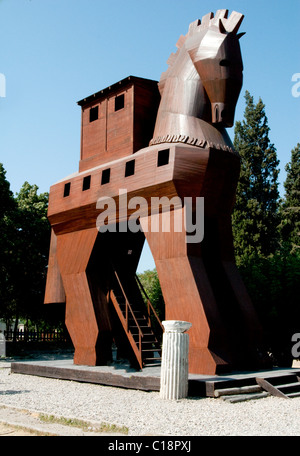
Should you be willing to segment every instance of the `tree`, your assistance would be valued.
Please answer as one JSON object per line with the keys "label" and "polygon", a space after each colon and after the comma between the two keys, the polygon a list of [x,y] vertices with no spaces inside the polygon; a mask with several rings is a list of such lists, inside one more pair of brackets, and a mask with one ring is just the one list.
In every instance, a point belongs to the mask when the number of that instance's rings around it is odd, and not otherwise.
{"label": "tree", "polygon": [[278,185],[279,163],[274,145],[270,143],[268,121],[265,111],[265,106],[260,98],[256,105],[251,94],[247,90],[245,94],[246,105],[243,122],[236,122],[235,129],[234,145],[241,158],[241,171],[236,196],[236,202],[232,216],[233,230],[237,263],[239,264],[248,256],[254,253],[268,255],[276,250],[278,238],[278,210],[279,198]]}
{"label": "tree", "polygon": [[300,143],[298,143],[296,147],[291,151],[291,160],[285,167],[287,174],[284,184],[285,192],[285,196],[282,202],[280,211],[281,219],[280,227],[281,238],[284,244],[289,246],[291,253],[300,252],[299,240],[300,236]]}
{"label": "tree", "polygon": [[23,317],[26,321],[31,320],[38,319],[42,312],[42,307],[45,285],[48,258],[50,234],[50,226],[47,219],[48,197],[48,193],[38,194],[38,187],[25,182],[16,197],[17,209],[17,214],[15,221],[17,234],[14,241],[14,298],[16,303],[15,314],[15,323],[17,327],[19,317]]}
{"label": "tree", "polygon": [[292,254],[286,249],[282,249],[268,257],[264,257],[261,255],[252,255],[247,258],[239,268],[248,291],[255,306],[264,331],[264,342],[267,351],[273,359],[274,364],[278,366],[291,367],[292,362],[291,343],[291,339],[294,334],[299,332],[300,309],[299,305],[300,281],[300,256],[296,254]]}
{"label": "tree", "polygon": [[6,178],[6,172],[1,162],[0,165],[0,316],[9,323],[13,317],[14,311],[13,284],[12,281],[14,257],[14,248],[13,250],[15,229],[14,220],[17,207],[12,193],[10,189],[10,185]]}
{"label": "tree", "polygon": [[14,196],[10,189],[9,183],[6,179],[6,172],[0,163],[0,318],[6,322],[9,327],[14,320],[16,330],[20,319],[25,320],[26,325],[39,326],[47,329],[52,328],[64,327],[63,308],[55,306],[43,306],[48,259],[50,236],[50,225],[47,218],[48,198],[48,193],[39,194],[37,186],[25,182],[19,192]]}
{"label": "tree", "polygon": [[[156,269],[152,270],[147,270],[142,273],[138,275],[141,282],[148,296],[150,301],[154,308],[161,322],[165,317],[165,306],[163,297],[158,276]],[[160,328],[158,327],[157,322],[155,318],[152,319],[152,324],[158,335],[160,332]]]}
{"label": "tree", "polygon": [[238,266],[263,326],[265,343],[270,354],[278,365],[290,365],[291,359],[291,337],[296,330],[300,317],[298,304],[295,297],[299,295],[299,279],[300,269],[299,256],[290,254],[289,249],[280,242],[279,229],[280,217],[285,214],[284,223],[280,222],[285,238],[291,238],[297,225],[295,220],[297,212],[295,208],[299,202],[299,194],[296,190],[299,186],[299,149],[293,152],[291,163],[287,165],[286,197],[284,204],[280,206],[278,186],[279,163],[274,145],[270,143],[268,122],[264,105],[261,99],[255,104],[252,96],[247,91],[245,95],[246,105],[243,122],[236,122],[235,130],[234,145],[241,158],[241,169],[232,219],[236,258]]}

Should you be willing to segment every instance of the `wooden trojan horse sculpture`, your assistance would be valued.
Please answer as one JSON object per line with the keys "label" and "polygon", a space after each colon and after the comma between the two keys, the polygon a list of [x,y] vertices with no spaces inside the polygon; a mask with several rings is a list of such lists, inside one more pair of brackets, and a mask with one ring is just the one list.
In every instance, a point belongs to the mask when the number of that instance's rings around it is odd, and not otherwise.
{"label": "wooden trojan horse sculpture", "polygon": [[66,324],[75,348],[74,363],[89,365],[106,364],[111,358],[112,341],[129,357],[131,353],[141,369],[158,348],[151,321],[144,305],[141,288],[136,279],[136,270],[146,236],[154,258],[165,303],[165,318],[169,320],[183,320],[193,323],[190,330],[189,369],[190,373],[215,374],[227,369],[257,366],[260,328],[251,302],[237,270],[234,258],[231,219],[240,163],[225,128],[233,125],[235,108],[241,88],[243,70],[238,31],[244,15],[234,12],[228,17],[228,10],[218,10],[215,16],[211,13],[191,24],[188,33],[179,39],[177,52],[168,59],[169,67],[159,82],[129,77],[79,102],[82,109],[81,157],[78,172],[51,187],[48,216],[52,229],[45,303],[66,302]]}

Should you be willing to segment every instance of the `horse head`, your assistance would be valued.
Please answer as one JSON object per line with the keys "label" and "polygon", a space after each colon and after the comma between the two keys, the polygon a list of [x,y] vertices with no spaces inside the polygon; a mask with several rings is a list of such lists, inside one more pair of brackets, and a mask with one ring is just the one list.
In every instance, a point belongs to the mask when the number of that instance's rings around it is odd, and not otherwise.
{"label": "horse head", "polygon": [[185,47],[199,75],[204,88],[211,105],[211,123],[226,127],[232,127],[234,120],[235,108],[242,85],[243,79],[243,66],[239,42],[240,37],[245,33],[237,33],[244,16],[242,14],[233,12],[228,19],[228,10],[218,10],[215,16],[211,13],[203,18],[191,24],[190,29],[185,41]]}

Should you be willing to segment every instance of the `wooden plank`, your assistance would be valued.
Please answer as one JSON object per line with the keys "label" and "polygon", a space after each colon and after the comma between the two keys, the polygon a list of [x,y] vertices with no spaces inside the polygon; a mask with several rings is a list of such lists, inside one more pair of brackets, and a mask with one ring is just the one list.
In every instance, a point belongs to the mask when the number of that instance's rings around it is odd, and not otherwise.
{"label": "wooden plank", "polygon": [[266,391],[268,392],[274,396],[283,398],[288,399],[288,396],[287,396],[269,382],[263,378],[256,378],[257,383]]}
{"label": "wooden plank", "polygon": [[299,397],[300,395],[300,391],[296,392],[290,393],[288,395],[288,398]]}
{"label": "wooden plank", "polygon": [[227,402],[234,403],[243,402],[251,400],[256,400],[267,397],[271,394],[267,392],[261,392],[263,393],[251,394],[242,394],[235,396],[224,396],[221,398]]}
{"label": "wooden plank", "polygon": [[214,397],[219,397],[227,395],[234,395],[248,393],[254,393],[261,392],[262,388],[258,385],[248,385],[250,386],[239,387],[227,388],[219,389],[215,389],[214,393]]}
{"label": "wooden plank", "polygon": [[86,382],[115,387],[120,387],[130,389],[136,389],[148,391],[159,391],[160,387],[160,378],[158,377],[130,375],[132,376],[124,376],[107,372],[102,372],[85,369],[75,368],[77,369],[41,365],[28,363],[11,363],[11,373],[37,376],[82,382]]}

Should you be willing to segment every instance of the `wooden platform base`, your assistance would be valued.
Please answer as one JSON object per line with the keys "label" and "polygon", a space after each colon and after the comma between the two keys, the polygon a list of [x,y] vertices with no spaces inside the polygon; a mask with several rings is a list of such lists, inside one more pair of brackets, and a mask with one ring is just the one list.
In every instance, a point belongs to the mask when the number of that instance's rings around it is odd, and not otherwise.
{"label": "wooden platform base", "polygon": [[157,367],[144,369],[147,372],[136,371],[128,366],[121,365],[105,366],[86,366],[73,364],[73,360],[41,361],[15,362],[11,364],[11,372],[14,373],[30,375],[74,381],[91,383],[115,387],[120,387],[130,389],[135,389],[149,391],[159,391],[160,387],[160,375]]}
{"label": "wooden platform base", "polygon": [[[38,361],[14,362],[11,365],[11,372],[17,374],[22,374],[97,384],[115,387],[148,391],[160,391],[160,366],[146,368],[141,371],[137,371],[125,365],[112,364],[111,366],[98,366],[94,367],[74,365],[72,359],[68,360]],[[220,397],[226,395],[231,395],[247,393],[255,393],[266,392],[270,395],[284,396],[275,392],[280,389],[280,385],[291,385],[290,387],[284,386],[289,390],[295,387],[295,381],[300,383],[300,369],[292,368],[287,368],[283,369],[274,369],[265,371],[234,373],[220,376],[216,375],[212,376],[193,374],[189,374],[189,397]]]}

